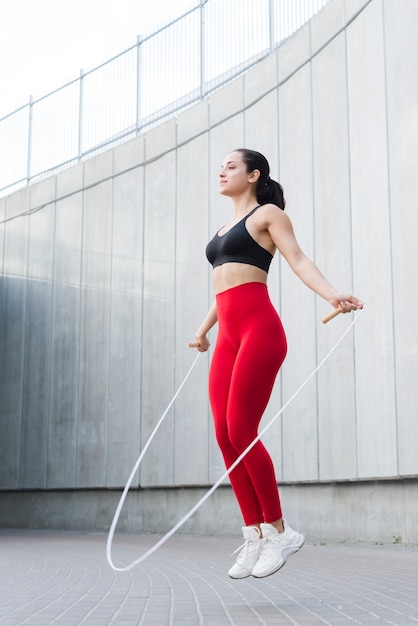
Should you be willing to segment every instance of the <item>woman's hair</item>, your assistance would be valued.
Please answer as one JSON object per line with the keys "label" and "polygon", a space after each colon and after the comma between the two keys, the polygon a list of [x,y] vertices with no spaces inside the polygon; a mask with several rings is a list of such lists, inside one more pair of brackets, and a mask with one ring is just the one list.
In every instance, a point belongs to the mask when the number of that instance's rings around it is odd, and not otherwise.
{"label": "woman's hair", "polygon": [[257,169],[261,172],[256,187],[256,191],[257,203],[262,204],[273,203],[283,210],[285,209],[285,200],[282,186],[277,182],[270,178],[270,168],[267,159],[259,152],[243,148],[240,148],[233,151],[241,153],[243,161],[246,165],[249,173]]}

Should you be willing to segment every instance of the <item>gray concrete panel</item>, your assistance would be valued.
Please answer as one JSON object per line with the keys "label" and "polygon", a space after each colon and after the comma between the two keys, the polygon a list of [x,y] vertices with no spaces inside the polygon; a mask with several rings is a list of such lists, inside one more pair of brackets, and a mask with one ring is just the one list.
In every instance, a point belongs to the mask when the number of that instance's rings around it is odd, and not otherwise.
{"label": "gray concrete panel", "polygon": [[244,106],[248,107],[252,104],[258,102],[263,95],[276,90],[278,79],[277,55],[271,54],[258,63],[245,74],[244,79]]}
{"label": "gray concrete panel", "polygon": [[121,173],[136,167],[143,163],[144,158],[145,144],[144,136],[139,136],[120,145],[114,149],[114,172],[115,176]]}
{"label": "gray concrete panel", "polygon": [[6,197],[6,218],[9,219],[14,217],[20,215],[30,209],[30,199],[31,187],[25,187],[11,194],[10,196]]}
{"label": "gray concrete panel", "polygon": [[[51,283],[53,275],[54,253],[55,221],[55,203],[50,203],[41,210],[34,213],[29,217],[29,238],[28,253],[27,272],[28,282],[34,282],[37,280],[45,281]],[[47,307],[50,308],[50,302]]]}
{"label": "gray concrete panel", "polygon": [[54,267],[54,285],[52,311],[50,384],[48,442],[47,488],[74,487],[76,483],[76,475],[78,396],[80,318],[82,239],[82,194],[79,193],[56,203]]}
{"label": "gray concrete panel", "polygon": [[[25,325],[27,290],[26,274],[27,268],[28,218],[10,220],[4,227],[4,253],[0,326],[1,335],[0,340],[1,349],[0,372],[0,379],[2,386],[0,408],[0,439],[2,443],[2,458],[0,476],[0,485],[5,488],[18,488],[20,479],[19,473],[21,449],[22,406],[24,359]],[[15,193],[6,199],[5,219],[13,218],[29,208],[29,190],[25,189]]]}
{"label": "gray concrete panel", "polygon": [[[352,293],[351,222],[348,137],[349,129],[347,105],[347,91],[345,37],[344,33],[337,37],[312,60],[313,101],[315,217],[315,260],[329,282],[341,291]],[[357,473],[356,425],[354,377],[353,337],[349,336],[318,374],[319,445],[320,449],[320,478],[326,480],[332,478],[355,478]],[[318,353],[320,359],[331,349],[351,320],[347,317],[341,317],[324,327],[319,320],[332,310],[331,305],[318,298]]]}
{"label": "gray concrete panel", "polygon": [[345,9],[344,0],[334,0],[325,4],[321,11],[316,14],[310,21],[311,39],[311,53],[313,57],[319,50],[328,44],[338,32],[344,28],[345,22]]}
{"label": "gray concrete panel", "polygon": [[[6,217],[6,198],[1,198],[0,201],[0,277],[3,278],[4,264],[4,259],[5,245],[4,247],[5,239],[5,233],[6,225],[4,221]],[[1,290],[0,293],[1,296]]]}
{"label": "gray concrete panel", "polygon": [[397,403],[397,428],[399,459],[399,474],[404,475],[417,474],[417,459],[418,423],[416,416],[416,382],[418,378],[418,332],[414,312],[418,307],[418,292],[415,288],[418,266],[415,253],[418,217],[415,205],[416,167],[418,160],[418,76],[416,60],[418,56],[417,26],[418,22],[418,4],[412,0],[405,1],[400,12],[398,3],[392,0],[383,4],[384,22],[387,98],[389,178],[390,191],[393,293]]}
{"label": "gray concrete panel", "polygon": [[111,287],[113,292],[142,295],[143,267],[143,250],[144,246],[143,237],[144,207],[144,167],[139,167],[115,177],[113,184],[113,203]]}
{"label": "gray concrete panel", "polygon": [[[4,264],[5,242],[5,232],[6,226],[4,222],[6,215],[6,199],[2,198],[0,201],[0,323],[1,325],[2,313],[2,308],[1,304],[3,300],[2,296],[2,292],[4,279]],[[0,346],[0,353],[1,351],[1,344]]]}
{"label": "gray concrete panel", "polygon": [[[141,361],[142,339],[141,333],[142,323],[142,298],[138,295],[123,294],[116,292],[112,294],[110,311],[108,407],[106,475],[106,487],[112,487],[124,485],[140,452],[141,396]],[[133,483],[138,485],[138,477]]]}
{"label": "gray concrete panel", "polygon": [[106,472],[107,430],[107,401],[108,379],[110,299],[111,243],[112,211],[112,184],[110,180],[86,190],[84,195],[82,281],[80,331],[79,398],[77,429],[77,467],[76,484],[82,488],[93,484],[104,485]]}
{"label": "gray concrete panel", "polygon": [[228,84],[221,90],[215,92],[211,95],[209,100],[210,116],[210,126],[213,126],[222,122],[227,119],[239,114],[244,108],[244,77],[239,77]]}
{"label": "gray concrete panel", "polygon": [[[209,288],[210,274],[209,265],[205,255],[205,250],[209,237],[208,227],[209,217],[208,153],[209,147],[208,134],[206,133],[178,151],[177,168],[176,272],[175,312],[176,326],[176,340],[175,344],[176,366],[175,387],[178,388],[197,353],[187,347],[188,342],[194,340],[196,331],[211,305]],[[209,415],[207,383],[208,367],[208,355],[202,355],[186,391],[179,396],[175,406],[174,445],[175,450],[174,479],[175,484],[206,484],[209,479],[208,460],[209,432],[212,428],[212,421]]]}
{"label": "gray concrete panel", "polygon": [[[4,314],[3,305],[4,299],[3,292],[5,280],[4,273],[4,255],[5,233],[5,225],[3,222],[6,216],[6,201],[4,197],[0,201],[0,355],[3,351],[2,340],[3,342],[3,326]],[[0,366],[1,370],[3,369],[1,361]]]}
{"label": "gray concrete panel", "polygon": [[311,59],[311,42],[310,23],[308,22],[297,31],[291,38],[287,40],[279,47],[277,52],[278,58],[278,68],[279,84],[283,84],[288,79],[299,69]]}
{"label": "gray concrete panel", "polygon": [[113,173],[113,151],[110,150],[93,157],[84,163],[84,183],[85,187],[88,187],[111,177]]}
{"label": "gray concrete panel", "polygon": [[176,135],[177,127],[176,120],[170,120],[150,130],[145,137],[145,157],[147,161],[155,158],[156,157],[161,157],[166,152],[175,148],[176,144]]}
{"label": "gray concrete panel", "polygon": [[4,274],[9,275],[22,277],[26,277],[27,263],[28,231],[28,221],[27,217],[18,217],[30,209],[30,202],[29,187],[14,193],[6,199],[6,210],[5,219],[11,221],[8,221],[5,228],[4,251]]}
{"label": "gray concrete panel", "polygon": [[25,325],[24,372],[22,402],[21,450],[20,465],[20,485],[24,488],[35,488],[44,487],[46,482],[46,469],[48,430],[49,388],[51,333],[52,289],[54,240],[55,204],[49,204],[45,209],[30,216],[27,276],[27,292]]}
{"label": "gray concrete panel", "polygon": [[143,239],[143,168],[137,168],[114,179],[113,199],[112,261],[110,319],[109,352],[108,415],[106,486],[115,486],[124,484],[140,451],[142,332],[142,282],[144,246]]}
{"label": "gray concrete panel", "polygon": [[75,485],[75,478],[76,456],[78,452],[76,439],[78,406],[78,374],[79,352],[80,288],[60,283],[55,286],[54,295],[51,365],[48,444],[47,488],[71,487]]}
{"label": "gray concrete panel", "polygon": [[[144,236],[144,284],[143,327],[142,331],[143,345],[141,444],[142,448],[167,407],[173,395],[174,386],[175,272],[175,236],[176,207],[175,192],[176,159],[174,151],[146,166]],[[172,408],[156,439],[148,451],[141,468],[140,477],[141,485],[171,485],[173,481],[173,413]]]}
{"label": "gray concrete panel", "polygon": [[23,388],[22,399],[21,449],[20,462],[20,478],[19,483],[22,488],[45,488],[48,429],[49,377],[50,363],[51,302],[52,287],[50,281],[28,280],[27,290]]}
{"label": "gray concrete panel", "polygon": [[372,0],[345,0],[345,8],[344,6],[345,14],[345,19],[347,25],[351,20],[355,18],[359,12],[365,8]]}
{"label": "gray concrete panel", "polygon": [[74,193],[83,189],[84,175],[84,163],[80,163],[62,171],[57,174],[56,179],[56,189],[57,197],[62,198],[69,194]]}
{"label": "gray concrete panel", "polygon": [[[309,66],[305,66],[281,87],[279,98],[279,114],[280,178],[287,201],[286,212],[292,221],[296,236],[302,248],[310,258],[314,258],[313,221],[313,184],[311,75]],[[282,368],[282,398],[284,402],[291,396],[316,366],[315,309],[315,298],[312,292],[304,286],[283,259],[281,265],[281,313],[288,340],[288,353]],[[287,481],[291,476],[300,480],[317,478],[318,463],[316,408],[316,385],[312,384],[283,413],[283,443],[282,478]]]}
{"label": "gray concrete panel", "polygon": [[368,5],[351,25],[347,33],[348,77],[349,96],[351,196],[352,200],[354,291],[367,302],[368,310],[356,330],[356,390],[358,457],[358,476],[393,476],[397,474],[396,415],[393,348],[393,316],[392,303],[388,296],[391,290],[391,243],[390,238],[386,98],[381,3],[375,2]]}
{"label": "gray concrete panel", "polygon": [[36,183],[31,186],[30,193],[30,208],[37,208],[47,203],[54,201],[56,193],[56,177],[52,176]]}
{"label": "gray concrete panel", "polygon": [[21,448],[20,434],[21,430],[21,413],[23,378],[23,361],[26,296],[26,281],[20,278],[5,275],[2,279],[1,326],[0,346],[2,350],[1,354],[0,377],[2,388],[0,407],[1,470],[0,475],[0,486],[7,489],[19,487],[19,471]]}
{"label": "gray concrete panel", "polygon": [[207,132],[209,124],[209,100],[205,99],[181,113],[179,115],[177,119],[177,139],[178,145],[182,145],[183,142],[186,142],[200,134]]}

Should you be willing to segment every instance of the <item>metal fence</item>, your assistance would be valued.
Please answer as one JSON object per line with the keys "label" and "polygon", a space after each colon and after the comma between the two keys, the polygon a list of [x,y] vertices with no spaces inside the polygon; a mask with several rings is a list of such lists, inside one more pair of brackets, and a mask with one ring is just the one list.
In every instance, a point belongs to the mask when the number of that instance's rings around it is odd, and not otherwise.
{"label": "metal fence", "polygon": [[30,100],[27,104],[0,119],[0,195],[4,195],[60,168],[76,163],[85,158],[134,136],[189,106],[232,79],[264,57],[305,23],[330,0],[200,0],[177,18],[146,37],[138,36],[135,44],[92,70],[80,72],[80,76],[42,97]]}

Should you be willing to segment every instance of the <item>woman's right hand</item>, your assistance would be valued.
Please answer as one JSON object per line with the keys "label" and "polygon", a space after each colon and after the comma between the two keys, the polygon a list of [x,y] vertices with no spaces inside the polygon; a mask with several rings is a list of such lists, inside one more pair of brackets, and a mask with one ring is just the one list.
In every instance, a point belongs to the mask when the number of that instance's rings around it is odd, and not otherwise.
{"label": "woman's right hand", "polygon": [[195,347],[200,352],[206,352],[210,345],[210,343],[207,337],[207,334],[211,328],[217,323],[217,318],[216,299],[212,305],[207,314],[204,320],[198,329],[196,333],[196,339],[194,343],[189,344],[189,347]]}
{"label": "woman's right hand", "polygon": [[206,335],[196,335],[196,338],[191,347],[196,347],[196,349],[200,352],[205,352],[209,349],[210,343]]}

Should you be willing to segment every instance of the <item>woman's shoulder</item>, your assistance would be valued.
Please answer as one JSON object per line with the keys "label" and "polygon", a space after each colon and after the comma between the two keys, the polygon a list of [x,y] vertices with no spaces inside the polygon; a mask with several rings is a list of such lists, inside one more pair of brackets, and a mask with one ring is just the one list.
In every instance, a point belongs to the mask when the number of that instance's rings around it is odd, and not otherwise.
{"label": "woman's shoulder", "polygon": [[290,222],[289,218],[281,208],[276,205],[271,203],[266,203],[268,204],[261,205],[256,212],[261,221],[263,221],[266,225],[270,225],[272,223],[288,223]]}

